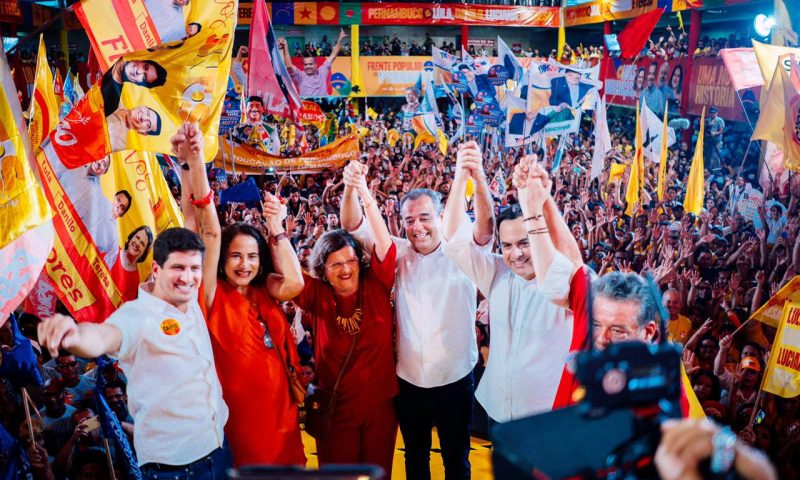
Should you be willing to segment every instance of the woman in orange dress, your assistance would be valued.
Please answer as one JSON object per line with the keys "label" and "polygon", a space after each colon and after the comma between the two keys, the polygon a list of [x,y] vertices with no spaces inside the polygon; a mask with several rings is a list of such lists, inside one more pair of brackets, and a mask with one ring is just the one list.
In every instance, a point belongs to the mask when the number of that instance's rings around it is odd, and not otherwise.
{"label": "woman in orange dress", "polygon": [[287,369],[291,369],[299,375],[300,369],[296,345],[287,321],[278,303],[295,297],[304,287],[299,261],[282,225],[286,210],[277,198],[268,193],[264,205],[264,214],[269,230],[269,246],[260,232],[251,225],[239,223],[228,226],[222,232],[218,250],[208,248],[205,264],[216,266],[216,275],[204,274],[208,325],[218,375],[230,414],[225,430],[232,452],[235,466],[258,464],[306,466],[298,419],[298,407],[291,397]]}

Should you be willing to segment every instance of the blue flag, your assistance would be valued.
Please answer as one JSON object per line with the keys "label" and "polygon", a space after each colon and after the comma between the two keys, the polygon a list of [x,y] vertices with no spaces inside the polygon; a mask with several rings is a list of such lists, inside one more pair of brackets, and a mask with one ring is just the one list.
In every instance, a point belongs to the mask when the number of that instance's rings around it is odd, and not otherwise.
{"label": "blue flag", "polygon": [[28,459],[20,444],[10,433],[6,431],[1,422],[0,424],[0,480],[15,480],[28,477],[31,471]]}
{"label": "blue flag", "polygon": [[38,359],[34,351],[30,340],[26,338],[18,328],[16,314],[12,313],[8,320],[11,327],[13,338],[13,347],[11,350],[2,352],[2,365],[0,365],[0,377],[6,377],[12,385],[19,388],[32,384],[40,387],[43,383],[43,379],[39,368]]}
{"label": "blue flag", "polygon": [[106,379],[102,373],[105,368],[109,367],[113,368],[115,361],[109,357],[104,355],[97,359],[97,377],[94,389],[94,395],[97,409],[96,412],[100,421],[102,430],[103,437],[114,443],[119,454],[123,462],[123,466],[128,478],[139,480],[143,478],[142,474],[135,455],[126,435],[122,428],[120,421],[111,409],[106,400],[103,391],[106,383]]}
{"label": "blue flag", "polygon": [[235,202],[243,203],[252,202],[261,202],[261,196],[255,182],[253,177],[250,177],[244,182],[224,190],[220,191],[220,204],[225,204]]}

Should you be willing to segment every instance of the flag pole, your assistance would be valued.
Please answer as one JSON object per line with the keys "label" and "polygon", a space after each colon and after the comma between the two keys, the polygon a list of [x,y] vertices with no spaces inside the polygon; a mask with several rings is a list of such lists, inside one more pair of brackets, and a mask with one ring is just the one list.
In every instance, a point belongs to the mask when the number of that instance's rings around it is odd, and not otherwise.
{"label": "flag pole", "polygon": [[107,438],[103,438],[103,442],[110,475],[111,480],[117,480],[115,475],[113,462],[110,451],[110,446]]}
{"label": "flag pole", "polygon": [[32,419],[30,411],[30,407],[27,399],[29,398],[26,387],[22,387],[23,401],[24,410],[28,432],[29,437],[31,446],[35,446],[35,440],[34,440]]}
{"label": "flag pole", "polygon": [[235,169],[235,155],[233,141],[230,131],[228,134],[230,148],[231,158],[232,173],[235,177],[236,172]]}

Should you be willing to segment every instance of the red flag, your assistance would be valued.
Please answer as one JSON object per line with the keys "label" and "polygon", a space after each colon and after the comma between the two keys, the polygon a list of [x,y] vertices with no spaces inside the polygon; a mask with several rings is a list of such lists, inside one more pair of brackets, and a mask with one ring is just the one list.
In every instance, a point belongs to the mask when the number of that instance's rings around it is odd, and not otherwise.
{"label": "red flag", "polygon": [[664,12],[665,8],[660,8],[639,16],[630,21],[626,27],[622,30],[618,36],[618,40],[621,51],[621,57],[624,59],[632,59],[640,53],[649,38]]}
{"label": "red flag", "polygon": [[267,114],[268,113],[293,120],[296,125],[300,126],[298,114],[302,107],[302,103],[299,95],[285,65],[282,53],[279,47],[263,0],[256,0],[254,7],[249,42],[247,89],[247,94],[262,97]]}

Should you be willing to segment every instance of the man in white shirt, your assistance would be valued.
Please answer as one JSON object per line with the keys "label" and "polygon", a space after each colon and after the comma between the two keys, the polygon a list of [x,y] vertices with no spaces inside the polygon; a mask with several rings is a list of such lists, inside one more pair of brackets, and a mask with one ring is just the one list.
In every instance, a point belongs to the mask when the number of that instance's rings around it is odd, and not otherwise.
{"label": "man in white shirt", "polygon": [[[223,447],[223,428],[228,417],[228,408],[223,400],[203,311],[204,295],[198,291],[205,269],[216,270],[216,263],[203,265],[205,245],[198,235],[188,229],[172,228],[160,233],[153,246],[153,284],[141,285],[137,300],[127,302],[103,324],[77,324],[69,317],[58,315],[45,320],[38,326],[38,339],[55,355],[60,347],[82,357],[93,358],[106,354],[117,357],[129,380],[130,410],[136,425],[134,444],[139,463],[146,478],[180,473],[182,479],[225,478],[225,470],[230,464],[229,455]],[[210,191],[202,157],[203,137],[196,125],[185,124],[171,140],[176,156],[190,166],[191,186],[196,198],[206,199]],[[204,239],[209,242],[220,237],[219,225],[211,220],[216,214],[213,201],[204,204],[200,200],[195,211]]]}
{"label": "man in white shirt", "polygon": [[[464,195],[468,178],[472,178],[476,186],[486,182],[480,150],[475,142],[468,142],[461,150],[450,195],[445,210],[444,251],[476,284],[483,295],[488,298],[491,331],[490,342],[490,360],[475,395],[493,421],[505,422],[550,410],[554,407],[573,337],[573,314],[567,308],[572,273],[582,264],[578,247],[549,192],[549,179],[546,171],[536,163],[535,155],[522,160],[527,175],[520,181],[520,205],[511,206],[498,215],[497,228],[502,255],[494,254],[479,246],[470,238],[451,238],[463,217]],[[476,222],[482,222],[482,213],[493,208],[491,204],[483,206],[478,203],[491,200],[476,196]],[[569,256],[559,251],[556,245]]]}
{"label": "man in white shirt", "polygon": [[[469,447],[473,392],[472,372],[478,357],[475,327],[477,291],[474,284],[456,265],[444,255],[442,235],[442,210],[440,194],[426,189],[416,189],[405,195],[400,203],[400,212],[407,239],[392,237],[397,249],[397,276],[395,288],[397,366],[400,389],[396,402],[398,420],[405,444],[406,477],[421,480],[430,479],[430,452],[433,426],[437,428],[447,478],[470,479]],[[346,187],[341,209],[342,225],[370,250],[374,241],[364,222],[355,191]],[[493,235],[492,213],[488,212],[482,217],[489,220],[472,228],[465,222],[456,235],[473,236],[478,244],[489,244]],[[345,170],[345,176],[362,175],[360,162],[351,162]],[[488,186],[476,186],[475,195],[489,195]]]}

